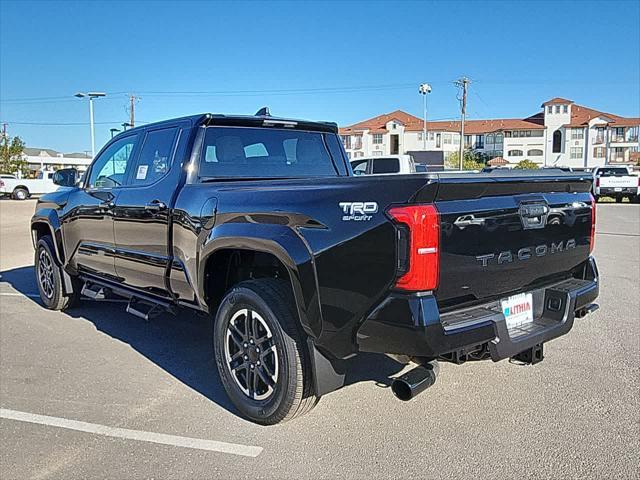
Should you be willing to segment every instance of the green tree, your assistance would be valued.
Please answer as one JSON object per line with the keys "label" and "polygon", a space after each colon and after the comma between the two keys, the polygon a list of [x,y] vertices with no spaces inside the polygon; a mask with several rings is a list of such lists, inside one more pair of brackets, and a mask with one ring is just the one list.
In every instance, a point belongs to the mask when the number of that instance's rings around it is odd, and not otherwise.
{"label": "green tree", "polygon": [[537,169],[539,168],[538,164],[527,159],[525,159],[521,161],[513,168],[518,169]]}
{"label": "green tree", "polygon": [[28,166],[23,157],[24,143],[19,136],[11,137],[4,135],[0,142],[0,172],[5,173],[17,173],[26,174],[28,171]]}
{"label": "green tree", "polygon": [[[463,160],[462,170],[480,170],[486,166],[485,160],[481,154],[475,153],[470,150],[465,150]],[[452,152],[446,161],[446,167],[452,169],[456,169],[456,170],[460,168],[459,157],[459,152]]]}

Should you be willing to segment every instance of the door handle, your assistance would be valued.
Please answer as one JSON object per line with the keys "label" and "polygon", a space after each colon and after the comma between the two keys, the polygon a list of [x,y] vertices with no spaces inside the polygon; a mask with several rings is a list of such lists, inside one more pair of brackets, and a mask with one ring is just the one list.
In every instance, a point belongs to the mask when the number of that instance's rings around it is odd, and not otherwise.
{"label": "door handle", "polygon": [[145,205],[144,209],[147,211],[155,212],[159,212],[166,209],[167,208],[166,204],[158,200],[153,200]]}

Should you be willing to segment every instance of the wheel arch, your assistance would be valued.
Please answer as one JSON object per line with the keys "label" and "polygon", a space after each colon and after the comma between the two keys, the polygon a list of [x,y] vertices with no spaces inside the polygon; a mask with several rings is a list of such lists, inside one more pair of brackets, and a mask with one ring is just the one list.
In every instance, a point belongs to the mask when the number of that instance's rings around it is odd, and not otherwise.
{"label": "wheel arch", "polygon": [[61,227],[59,219],[55,211],[49,209],[47,210],[40,210],[32,217],[31,226],[32,241],[35,248],[39,239],[46,235],[50,235],[52,237],[55,251],[56,260],[60,265],[64,265],[65,261],[65,253],[64,251]]}
{"label": "wheel arch", "polygon": [[[286,278],[291,287],[296,307],[302,327],[310,337],[317,338],[321,333],[322,325],[317,282],[312,255],[301,238],[289,228],[282,226],[277,227],[278,232],[270,232],[267,238],[256,225],[244,224],[227,224],[213,229],[201,250],[198,277],[198,295],[205,304],[209,305],[212,299],[210,290],[221,274],[219,261],[223,259],[223,264],[228,269],[235,267],[231,262],[239,256],[242,261],[238,267],[245,270],[236,279],[240,281],[251,277],[246,277],[246,259],[252,259],[256,261],[253,265],[259,270],[258,275],[267,276],[269,261],[271,261],[275,272],[286,272]],[[224,287],[231,286],[227,282],[223,282]]]}

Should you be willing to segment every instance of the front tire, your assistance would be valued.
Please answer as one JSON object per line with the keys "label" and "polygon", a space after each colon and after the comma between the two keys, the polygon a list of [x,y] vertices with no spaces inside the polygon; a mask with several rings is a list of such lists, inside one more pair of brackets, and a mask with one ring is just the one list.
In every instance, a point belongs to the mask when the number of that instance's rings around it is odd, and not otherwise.
{"label": "front tire", "polygon": [[222,383],[231,401],[242,415],[259,424],[271,425],[290,420],[311,410],[318,400],[313,389],[312,374],[305,336],[302,332],[289,284],[281,280],[266,278],[241,282],[230,290],[221,302],[216,316],[214,328],[214,342],[216,363]]}
{"label": "front tire", "polygon": [[79,290],[75,284],[73,293],[67,296],[64,292],[61,268],[55,260],[52,238],[49,236],[43,236],[36,244],[35,262],[36,280],[41,300],[46,308],[52,310],[65,310],[77,304],[79,297]]}
{"label": "front tire", "polygon": [[615,198],[615,202],[618,203],[622,203],[623,201],[623,197],[619,196],[618,196]]}

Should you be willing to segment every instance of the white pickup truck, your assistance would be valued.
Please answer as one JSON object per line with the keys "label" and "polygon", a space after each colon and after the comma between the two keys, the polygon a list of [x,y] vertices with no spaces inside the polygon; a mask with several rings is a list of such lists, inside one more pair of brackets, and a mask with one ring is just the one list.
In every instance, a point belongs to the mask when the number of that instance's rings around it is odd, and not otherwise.
{"label": "white pickup truck", "polygon": [[54,171],[40,171],[35,179],[25,179],[11,178],[4,174],[0,179],[0,196],[11,196],[12,199],[19,200],[24,200],[33,195],[40,195],[52,192],[58,189],[58,185],[53,182]]}
{"label": "white pickup truck", "polygon": [[640,193],[640,176],[632,174],[630,168],[623,166],[607,166],[596,168],[593,173],[594,179],[593,188],[596,201],[603,196],[615,198],[616,202],[621,203],[624,197],[628,198],[630,202],[638,202]]}
{"label": "white pickup truck", "polygon": [[369,175],[373,174],[377,175],[392,174],[409,174],[419,172],[426,172],[427,170],[424,165],[416,163],[411,156],[406,155],[391,155],[381,156],[363,157],[351,159],[350,162],[354,175]]}

